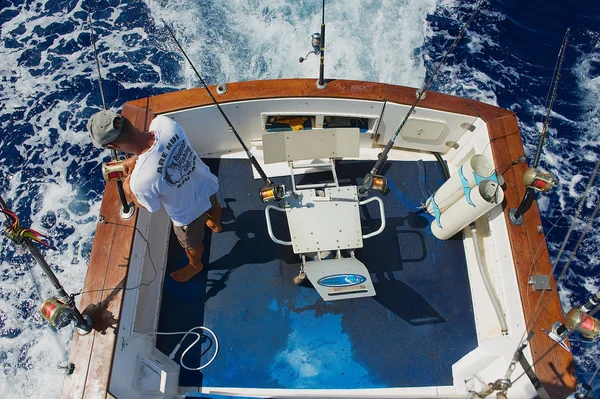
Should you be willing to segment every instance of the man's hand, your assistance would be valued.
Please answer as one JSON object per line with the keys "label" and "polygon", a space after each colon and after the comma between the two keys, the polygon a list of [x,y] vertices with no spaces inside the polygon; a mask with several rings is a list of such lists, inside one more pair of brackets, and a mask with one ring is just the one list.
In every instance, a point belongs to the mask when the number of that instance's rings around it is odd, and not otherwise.
{"label": "man's hand", "polygon": [[123,161],[123,169],[126,176],[129,176],[132,172],[136,164],[137,159],[137,155],[135,155]]}

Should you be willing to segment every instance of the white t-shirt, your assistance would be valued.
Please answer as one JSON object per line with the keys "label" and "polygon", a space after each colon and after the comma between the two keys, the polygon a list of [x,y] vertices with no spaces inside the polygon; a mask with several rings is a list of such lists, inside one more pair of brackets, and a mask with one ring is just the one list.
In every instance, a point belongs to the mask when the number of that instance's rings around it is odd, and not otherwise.
{"label": "white t-shirt", "polygon": [[218,179],[209,170],[191,146],[182,127],[168,117],[157,115],[149,126],[149,130],[154,132],[155,140],[151,148],[138,157],[130,179],[130,187],[140,204],[150,212],[155,212],[159,210],[162,204],[176,226],[183,226],[187,225],[211,208],[210,196],[218,192]]}

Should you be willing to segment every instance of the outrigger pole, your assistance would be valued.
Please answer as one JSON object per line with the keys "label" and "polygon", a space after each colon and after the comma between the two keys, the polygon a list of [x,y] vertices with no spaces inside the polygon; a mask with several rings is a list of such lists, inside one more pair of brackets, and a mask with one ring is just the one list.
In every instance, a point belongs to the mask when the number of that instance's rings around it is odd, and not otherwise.
{"label": "outrigger pole", "polygon": [[425,97],[427,92],[439,70],[445,63],[449,55],[450,55],[465,32],[468,26],[478,13],[485,0],[480,0],[471,16],[461,29],[459,33],[443,57],[422,89],[418,91],[416,100],[406,114],[403,120],[393,136],[387,144],[383,152],[378,155],[378,159],[369,173],[364,178],[362,187],[358,190],[360,194],[364,194],[368,189],[372,188],[385,193],[387,189],[387,182],[386,178],[378,174],[385,164],[387,160],[389,151],[390,151],[397,137],[418,104]]}
{"label": "outrigger pole", "polygon": [[522,225],[522,216],[529,208],[533,202],[535,190],[539,191],[546,192],[556,185],[558,181],[556,177],[549,173],[538,170],[542,150],[547,137],[547,131],[551,121],[551,113],[554,101],[557,94],[558,83],[561,77],[560,73],[566,50],[570,30],[570,26],[565,33],[558,57],[556,72],[553,78],[554,84],[550,96],[547,110],[535,156],[531,167],[525,173],[523,177],[525,184],[527,188],[519,207],[510,209],[509,214],[511,223],[518,225]]}
{"label": "outrigger pole", "polygon": [[206,83],[177,39],[173,31],[165,21],[161,19],[164,25],[193,70],[199,80],[228,125],[230,130],[234,135],[243,148],[248,158],[259,174],[265,183],[265,187],[261,188],[260,193],[261,199],[265,202],[272,200],[279,200],[283,198],[284,192],[283,186],[272,182],[268,177],[252,153],[246,145],[227,116],[218,102],[210,91]]}
{"label": "outrigger pole", "polygon": [[5,231],[5,235],[16,244],[25,247],[31,254],[43,270],[52,284],[57,290],[60,296],[66,299],[64,303],[55,299],[46,300],[42,306],[42,316],[54,326],[60,328],[70,323],[71,320],[75,321],[75,326],[80,334],[84,335],[90,332],[92,328],[91,319],[87,316],[83,316],[76,306],[73,294],[69,295],[64,289],[39,250],[32,241],[37,241],[47,245],[39,239],[42,235],[30,229],[21,227],[17,215],[8,209],[6,203],[0,195],[0,212],[5,215],[8,227]]}
{"label": "outrigger pole", "polygon": [[[99,79],[98,80],[104,111],[108,109],[106,103],[104,92],[103,90],[102,77],[99,59],[97,53],[96,45],[94,36],[92,20],[91,16],[91,12],[88,8],[88,16],[90,27],[90,32],[91,42],[93,46],[95,60],[97,66]],[[128,203],[124,192],[122,180],[116,180],[119,196],[122,204],[122,208],[120,213],[121,217],[125,219],[129,219],[133,214],[134,209],[133,204]],[[112,148],[111,155],[114,161],[118,161],[118,154],[116,150]]]}

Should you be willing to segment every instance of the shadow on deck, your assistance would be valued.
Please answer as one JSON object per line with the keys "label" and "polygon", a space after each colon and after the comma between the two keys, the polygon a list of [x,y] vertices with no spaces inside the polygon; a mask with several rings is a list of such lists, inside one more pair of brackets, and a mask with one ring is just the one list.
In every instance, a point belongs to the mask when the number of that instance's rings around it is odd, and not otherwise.
{"label": "shadow on deck", "polygon": [[[220,353],[212,365],[201,372],[181,370],[180,386],[272,388],[338,389],[452,385],[451,365],[476,347],[477,343],[470,291],[462,241],[457,238],[440,242],[431,233],[428,218],[418,210],[419,205],[442,183],[442,172],[435,162],[388,162],[386,173],[393,190],[384,198],[387,225],[383,234],[364,241],[364,247],[356,251],[356,256],[369,268],[377,293],[376,297],[324,302],[311,286],[295,286],[291,280],[297,273],[300,261],[291,248],[277,245],[268,237],[264,216],[264,205],[257,199],[261,182],[253,179],[249,163],[244,160],[206,160],[220,182],[219,200],[223,206],[223,232],[217,235],[207,231],[204,259],[205,270],[188,282],[179,285],[168,274],[185,265],[188,260],[172,235],[158,331],[185,331],[194,326],[203,325],[212,329],[219,336]],[[341,162],[337,168],[340,184],[359,184],[372,162]],[[364,231],[371,231],[380,224],[376,204],[369,204],[360,211]],[[284,214],[272,216],[276,236],[286,239],[289,235]],[[181,337],[159,337],[157,347],[168,355]],[[192,351],[185,359],[186,365],[196,367],[199,362],[199,351]],[[305,179],[319,179],[320,175],[311,175]],[[205,363],[212,349],[201,360]]]}

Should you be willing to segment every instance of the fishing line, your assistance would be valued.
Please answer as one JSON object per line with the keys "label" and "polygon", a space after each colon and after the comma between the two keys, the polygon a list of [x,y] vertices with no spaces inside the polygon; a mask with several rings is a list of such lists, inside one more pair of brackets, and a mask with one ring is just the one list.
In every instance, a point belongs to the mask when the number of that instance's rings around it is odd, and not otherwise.
{"label": "fishing line", "polygon": [[271,185],[272,183],[260,165],[237,132],[233,125],[209,89],[206,83],[197,70],[180,43],[177,39],[173,31],[162,17],[161,20],[171,36],[195,73],[198,78],[201,82],[204,88],[223,117],[228,125],[230,130],[235,136],[245,151],[247,156],[267,186]]}
{"label": "fishing line", "polygon": [[[471,16],[463,26],[454,41],[448,49],[424,86],[418,93],[416,100],[406,114],[403,120],[392,137],[387,144],[383,152],[379,154],[378,159],[372,169],[367,176],[372,176],[377,174],[383,167],[387,160],[387,155],[391,149],[397,137],[411,115],[431,85],[439,70],[445,63],[448,57],[453,51],[469,25],[478,13],[485,0],[480,0]],[[359,190],[360,194],[364,194],[369,187],[364,184]],[[369,179],[365,179],[366,182]]]}
{"label": "fishing line", "polygon": [[138,289],[143,286],[149,286],[155,281],[158,276],[157,268],[154,263],[152,258],[150,246],[148,241],[146,238],[138,228],[137,226],[130,226],[125,224],[113,222],[108,221],[102,218],[99,222],[106,224],[111,224],[117,226],[121,226],[135,229],[146,243],[147,251],[154,272],[154,276],[149,282],[145,283],[141,283],[134,287],[126,288],[121,287],[117,286],[118,287],[81,291],[75,295],[79,295],[89,293],[101,292],[106,291],[121,290],[128,291]]}

